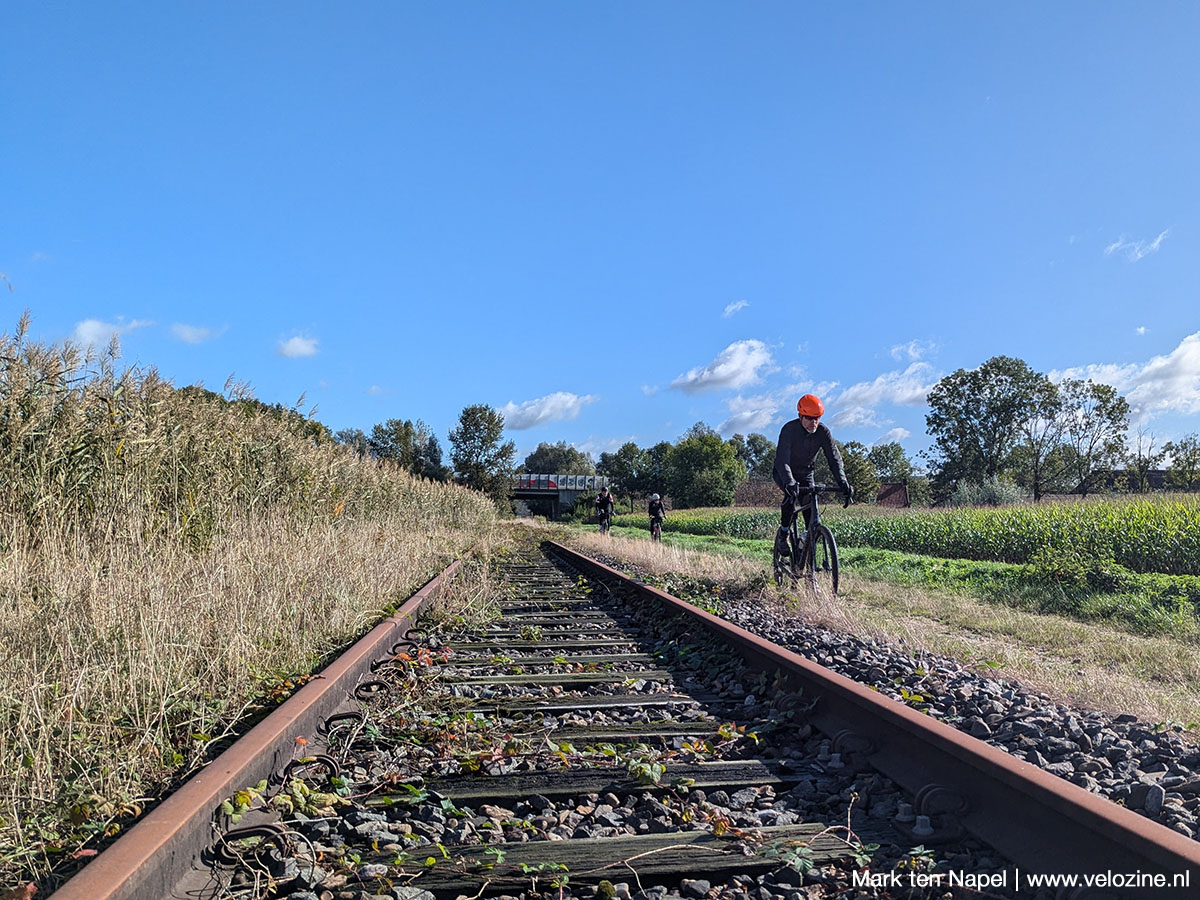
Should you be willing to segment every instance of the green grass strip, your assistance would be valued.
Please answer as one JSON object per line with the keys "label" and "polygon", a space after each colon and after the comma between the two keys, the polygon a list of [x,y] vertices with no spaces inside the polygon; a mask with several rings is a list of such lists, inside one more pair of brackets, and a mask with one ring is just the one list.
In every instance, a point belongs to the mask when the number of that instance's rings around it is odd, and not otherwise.
{"label": "green grass strip", "polygon": [[[1083,621],[1100,622],[1139,634],[1164,634],[1185,640],[1200,639],[1200,577],[1133,573],[1126,570],[1070,570],[1049,573],[1045,568],[1030,565],[963,559],[948,559],[889,550],[838,546],[842,570],[857,577],[906,587],[923,587],[960,593],[982,600],[1030,612],[1059,615]],[[663,532],[664,545],[761,561],[768,568],[771,555],[771,540],[723,535],[702,535]],[[647,528],[614,526],[612,533],[634,539],[646,539]]]}

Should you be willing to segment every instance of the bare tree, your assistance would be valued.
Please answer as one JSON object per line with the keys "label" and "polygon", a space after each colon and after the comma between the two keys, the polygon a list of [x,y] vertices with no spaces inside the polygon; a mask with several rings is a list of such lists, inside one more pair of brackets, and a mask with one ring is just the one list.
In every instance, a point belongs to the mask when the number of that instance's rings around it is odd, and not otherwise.
{"label": "bare tree", "polygon": [[1138,428],[1134,445],[1130,448],[1126,458],[1126,475],[1128,488],[1131,492],[1142,493],[1149,491],[1149,473],[1160,465],[1166,454],[1164,449],[1156,449],[1156,436],[1142,428]]}

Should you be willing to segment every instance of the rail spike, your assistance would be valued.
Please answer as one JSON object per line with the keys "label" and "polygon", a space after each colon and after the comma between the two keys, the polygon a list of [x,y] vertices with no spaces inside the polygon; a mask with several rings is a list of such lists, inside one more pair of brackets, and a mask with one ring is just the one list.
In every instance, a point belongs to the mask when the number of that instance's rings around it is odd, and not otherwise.
{"label": "rail spike", "polygon": [[[291,834],[284,826],[272,822],[228,830],[218,837],[211,849],[212,856],[222,864],[232,866],[247,857],[255,858],[261,856],[268,846],[274,845],[279,856],[289,855],[293,849]],[[246,840],[251,838],[261,838],[259,843],[244,851],[235,849],[233,845],[236,841]]]}
{"label": "rail spike", "polygon": [[935,783],[929,783],[920,788],[915,795],[913,806],[917,813],[931,816],[947,814],[954,816],[960,816],[968,811],[970,804],[966,797],[956,790],[947,786]]}
{"label": "rail spike", "polygon": [[860,754],[869,755],[877,751],[877,743],[871,736],[862,734],[849,729],[845,729],[836,733],[833,738],[832,751],[844,754]]}
{"label": "rail spike", "polygon": [[320,754],[309,757],[304,757],[290,761],[283,769],[281,777],[284,782],[297,772],[309,769],[320,768],[324,770],[328,778],[338,777],[341,773],[341,767],[337,760],[325,754]]}
{"label": "rail spike", "polygon": [[368,680],[360,683],[355,687],[353,693],[355,698],[361,702],[365,702],[383,695],[390,692],[390,686],[385,682],[381,680]]}

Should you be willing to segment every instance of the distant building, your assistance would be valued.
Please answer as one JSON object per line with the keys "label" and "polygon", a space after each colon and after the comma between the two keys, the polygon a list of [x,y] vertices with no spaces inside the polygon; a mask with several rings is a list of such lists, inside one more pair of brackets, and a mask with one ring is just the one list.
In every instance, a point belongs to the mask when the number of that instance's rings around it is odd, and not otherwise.
{"label": "distant building", "polygon": [[876,498],[876,504],[880,506],[901,508],[910,507],[910,502],[907,485],[903,482],[881,482]]}
{"label": "distant building", "polygon": [[752,476],[736,488],[733,502],[735,506],[758,507],[779,506],[782,499],[782,493],[770,477],[762,476]]}
{"label": "distant building", "polygon": [[[1107,475],[1104,482],[1107,489],[1120,491],[1128,489],[1129,481],[1129,471],[1122,469],[1112,471]],[[1163,491],[1166,487],[1167,470],[1159,469],[1151,469],[1146,472],[1146,479],[1148,490],[1153,491]]]}

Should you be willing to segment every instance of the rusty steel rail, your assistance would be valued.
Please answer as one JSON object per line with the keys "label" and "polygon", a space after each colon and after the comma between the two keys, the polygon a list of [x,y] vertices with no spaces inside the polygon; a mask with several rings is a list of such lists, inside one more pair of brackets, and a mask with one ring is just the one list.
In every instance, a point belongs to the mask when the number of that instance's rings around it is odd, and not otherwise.
{"label": "rusty steel rail", "polygon": [[456,560],[408,599],[392,617],[381,622],[235,743],[185,783],[49,897],[53,900],[154,900],[171,896],[172,889],[213,841],[212,818],[214,810],[231,794],[282,769],[292,759],[296,736],[309,734],[348,699],[359,679],[404,633],[458,569],[462,560]]}
{"label": "rusty steel rail", "polygon": [[[584,571],[623,582],[672,611],[691,618],[766,671],[780,670],[816,704],[808,718],[814,726],[834,740],[834,751],[863,754],[872,766],[915,795],[916,812],[953,821],[1030,872],[1134,876],[1144,884],[1131,886],[1096,885],[1060,891],[1062,900],[1133,898],[1184,900],[1200,896],[1200,843],[999,750],[685,602],[553,541],[552,549]],[[1172,881],[1186,873],[1189,884],[1178,888]],[[1166,886],[1151,885],[1155,875],[1165,876]]]}

